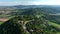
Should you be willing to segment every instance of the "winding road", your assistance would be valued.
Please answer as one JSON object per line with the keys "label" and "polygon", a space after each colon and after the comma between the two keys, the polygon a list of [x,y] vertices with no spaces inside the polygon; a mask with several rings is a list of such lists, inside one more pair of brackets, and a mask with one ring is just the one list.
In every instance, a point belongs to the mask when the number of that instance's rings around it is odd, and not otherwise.
{"label": "winding road", "polygon": [[29,21],[25,21],[24,26],[23,24],[23,28],[27,31],[25,32],[29,33],[27,29],[26,25],[28,22],[35,21],[33,20],[29,20]]}

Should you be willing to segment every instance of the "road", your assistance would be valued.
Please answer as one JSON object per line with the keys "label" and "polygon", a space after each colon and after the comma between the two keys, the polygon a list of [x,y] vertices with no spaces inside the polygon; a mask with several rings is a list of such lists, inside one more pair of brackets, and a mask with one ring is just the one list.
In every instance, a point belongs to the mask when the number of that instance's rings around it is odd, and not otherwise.
{"label": "road", "polygon": [[25,21],[25,25],[24,23],[23,28],[27,31],[25,32],[29,33],[27,29],[26,25],[28,22],[35,21],[33,20],[29,20],[29,21]]}

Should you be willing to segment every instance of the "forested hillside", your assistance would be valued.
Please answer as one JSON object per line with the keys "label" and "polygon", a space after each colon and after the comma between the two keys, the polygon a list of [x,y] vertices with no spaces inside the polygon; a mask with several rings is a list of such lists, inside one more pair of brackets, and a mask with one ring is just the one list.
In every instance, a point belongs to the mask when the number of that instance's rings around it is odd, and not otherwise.
{"label": "forested hillside", "polygon": [[[2,24],[0,26],[0,34],[60,34],[60,25],[59,21],[60,23],[59,19],[60,15],[55,16],[57,15],[51,15],[49,14],[53,14],[57,13],[52,11],[57,11],[53,8],[30,8],[26,9],[16,9],[12,10],[7,13],[2,13],[4,12],[0,13],[0,17],[3,18],[1,17],[6,18],[13,16],[15,17],[11,18],[5,22],[2,23],[1,21]],[[7,11],[6,9],[5,12]],[[3,15],[5,16],[2,16]]]}

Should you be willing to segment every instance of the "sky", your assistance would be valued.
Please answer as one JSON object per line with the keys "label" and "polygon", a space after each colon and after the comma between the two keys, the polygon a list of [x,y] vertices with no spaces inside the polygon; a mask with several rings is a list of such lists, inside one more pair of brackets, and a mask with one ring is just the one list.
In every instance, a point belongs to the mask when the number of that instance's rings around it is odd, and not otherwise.
{"label": "sky", "polygon": [[0,0],[0,6],[7,6],[18,5],[60,5],[60,0]]}

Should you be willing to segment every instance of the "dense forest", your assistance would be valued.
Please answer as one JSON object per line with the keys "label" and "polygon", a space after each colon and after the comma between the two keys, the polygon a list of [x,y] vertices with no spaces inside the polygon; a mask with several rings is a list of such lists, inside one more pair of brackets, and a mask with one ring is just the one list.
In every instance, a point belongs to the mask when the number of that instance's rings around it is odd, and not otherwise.
{"label": "dense forest", "polygon": [[[0,16],[3,17],[7,18],[12,16],[15,16],[12,18],[6,21],[0,25],[0,34],[60,34],[60,21],[59,20],[60,18],[59,18],[60,16],[59,15],[49,15],[52,14],[52,13],[55,14],[55,13],[52,12],[51,10],[55,11],[55,9],[52,8],[49,8],[49,9],[48,8],[29,8],[29,9],[15,9],[15,10],[13,10],[11,12],[5,13],[2,12],[2,13],[0,13]],[[1,16],[1,15],[4,15],[4,16]],[[5,9],[4,11],[6,11]],[[51,12],[50,11],[51,11]],[[8,16],[7,16],[8,15]]]}

